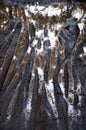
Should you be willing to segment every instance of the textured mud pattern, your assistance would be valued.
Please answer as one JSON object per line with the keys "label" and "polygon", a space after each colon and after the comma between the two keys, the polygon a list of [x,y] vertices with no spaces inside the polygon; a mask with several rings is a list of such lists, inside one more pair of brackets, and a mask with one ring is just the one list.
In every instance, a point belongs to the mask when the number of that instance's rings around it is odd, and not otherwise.
{"label": "textured mud pattern", "polygon": [[44,5],[50,5],[58,3],[66,3],[64,2],[68,3],[66,2],[71,3],[75,2],[79,2],[83,3],[81,2],[85,3],[86,1],[84,0],[0,0],[0,2],[4,3],[5,5],[12,6],[12,5],[15,6],[23,6],[23,7],[28,4],[32,5],[37,4],[41,5],[39,6]]}
{"label": "textured mud pattern", "polygon": [[[0,130],[86,130],[86,5],[82,3],[73,3],[69,4],[65,3],[50,5],[52,6],[46,5],[27,5],[27,3],[23,6],[17,3],[19,1],[15,0],[15,6],[8,6],[0,3]],[[2,0],[5,2],[13,2],[10,0]],[[23,5],[25,1],[22,0]],[[9,5],[14,5],[13,3]]]}

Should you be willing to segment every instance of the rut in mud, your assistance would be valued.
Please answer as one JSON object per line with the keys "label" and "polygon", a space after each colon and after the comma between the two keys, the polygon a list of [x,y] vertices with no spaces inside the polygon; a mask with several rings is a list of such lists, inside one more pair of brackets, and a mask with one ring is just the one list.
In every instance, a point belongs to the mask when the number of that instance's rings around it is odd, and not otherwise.
{"label": "rut in mud", "polygon": [[[52,7],[46,6],[48,7],[43,6],[40,10],[35,7],[35,12],[31,11],[30,7],[14,6],[6,6],[1,4],[0,15],[1,19],[0,20],[0,130],[86,130],[86,68],[86,9],[86,5],[80,3],[79,5],[71,4],[60,4],[52,5]],[[60,14],[55,16],[51,12],[49,15],[49,8],[56,10]],[[81,11],[81,17],[77,19],[73,14],[78,12]],[[43,11],[47,12],[45,15]],[[6,2],[5,0],[2,1]]]}

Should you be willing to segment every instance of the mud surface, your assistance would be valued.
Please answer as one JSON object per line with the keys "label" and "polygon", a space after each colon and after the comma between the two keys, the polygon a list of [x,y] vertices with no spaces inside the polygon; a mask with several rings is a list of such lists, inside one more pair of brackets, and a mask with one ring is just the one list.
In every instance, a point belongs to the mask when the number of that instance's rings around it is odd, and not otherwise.
{"label": "mud surface", "polygon": [[[27,5],[27,2],[22,0],[21,2],[16,0],[14,2],[10,0],[3,0],[0,4],[0,129],[3,130],[85,130],[86,128],[86,80],[85,82],[86,76],[86,4],[81,2],[81,3],[57,3],[50,6],[48,3],[50,1],[43,1],[44,3],[39,2],[42,6],[35,5],[33,0],[31,5]],[[45,7],[44,4],[46,3],[48,4]]]}

